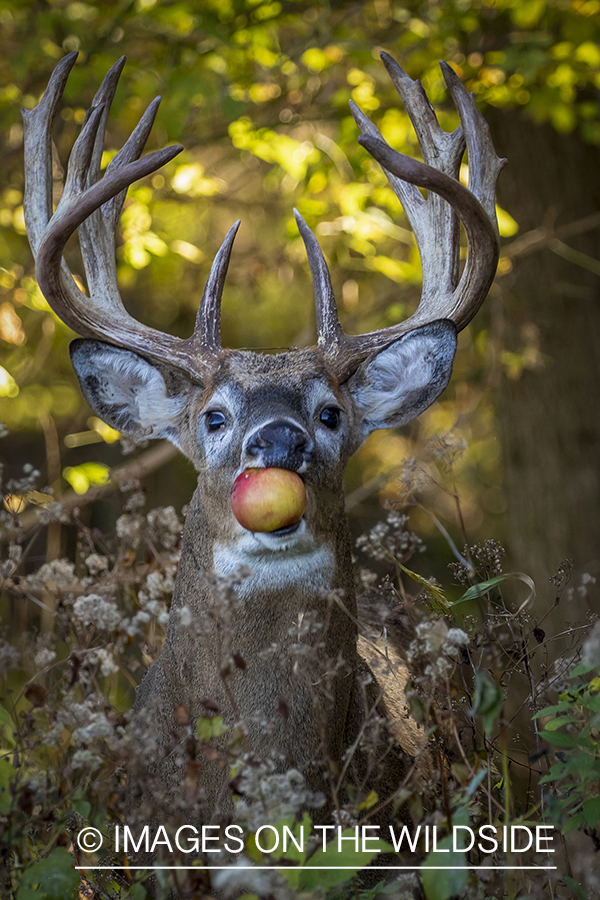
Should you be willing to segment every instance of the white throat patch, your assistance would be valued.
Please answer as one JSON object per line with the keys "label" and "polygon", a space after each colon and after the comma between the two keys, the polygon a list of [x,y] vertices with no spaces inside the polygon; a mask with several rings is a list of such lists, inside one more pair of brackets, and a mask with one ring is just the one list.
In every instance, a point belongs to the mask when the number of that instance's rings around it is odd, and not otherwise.
{"label": "white throat patch", "polygon": [[243,581],[237,590],[242,599],[257,589],[268,592],[289,588],[295,585],[309,585],[317,592],[331,590],[335,565],[333,552],[330,546],[317,543],[302,520],[297,531],[287,535],[275,535],[267,533],[254,533],[240,529],[231,544],[216,543],[213,552],[214,569],[217,575],[226,576],[233,574],[243,566],[252,570],[253,575]]}

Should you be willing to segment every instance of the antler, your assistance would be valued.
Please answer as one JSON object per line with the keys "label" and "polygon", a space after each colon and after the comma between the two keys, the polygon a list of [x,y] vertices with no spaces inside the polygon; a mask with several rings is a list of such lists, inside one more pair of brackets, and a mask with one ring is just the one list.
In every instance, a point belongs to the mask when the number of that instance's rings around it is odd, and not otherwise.
{"label": "antler", "polygon": [[[423,276],[422,296],[417,311],[403,323],[363,335],[346,335],[341,328],[327,266],[315,237],[297,213],[296,218],[305,243],[314,282],[319,342],[334,372],[344,381],[370,354],[379,351],[415,327],[443,318],[451,319],[460,331],[468,324],[484,301],[494,276],[498,260],[498,234],[495,211],[495,186],[498,175],[506,160],[496,157],[487,124],[477,109],[473,96],[468,94],[452,69],[442,61],[442,72],[459,114],[461,126],[452,133],[443,132],[420,83],[412,80],[388,54],[382,52],[381,57],[403,101],[416,132],[424,160],[423,164],[397,152],[387,145],[375,125],[351,102],[351,109],[362,132],[359,141],[383,167],[390,184],[400,200],[415,234],[422,262]],[[466,231],[468,254],[462,276],[458,282],[458,228],[457,215]],[[462,187],[458,179],[465,143],[469,159],[469,188]],[[426,188],[429,193],[426,200],[417,187]]]}
{"label": "antler", "polygon": [[[203,294],[193,335],[185,340],[160,332],[137,321],[127,313],[118,290],[115,259],[115,232],[128,188],[133,182],[156,170],[176,156],[184,148],[175,146],[156,151],[140,159],[160,102],[158,97],[151,103],[125,144],[100,178],[100,165],[107,119],[125,59],[121,58],[109,71],[96,95],[72,152],[62,195],[56,209],[52,213],[52,124],[70,72],[77,57],[76,51],[64,58],[54,70],[43,98],[34,110],[23,110],[26,178],[24,208],[27,231],[36,263],[36,273],[40,287],[51,307],[62,320],[80,334],[139,352],[144,357],[179,369],[194,380],[199,379],[216,361],[221,351],[220,332],[220,302],[231,251],[239,221],[231,228],[214,260]],[[77,227],[90,297],[79,289],[62,256],[62,250]]]}

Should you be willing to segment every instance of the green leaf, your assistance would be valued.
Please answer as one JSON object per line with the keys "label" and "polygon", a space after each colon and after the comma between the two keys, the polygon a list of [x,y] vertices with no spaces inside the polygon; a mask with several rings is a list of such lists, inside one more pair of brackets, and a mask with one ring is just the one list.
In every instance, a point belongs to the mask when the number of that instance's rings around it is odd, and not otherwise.
{"label": "green leaf", "polygon": [[575,882],[573,878],[563,875],[562,879],[567,887],[568,887],[573,891],[576,896],[577,900],[588,900],[587,896],[585,892],[579,883]]}
{"label": "green leaf", "polygon": [[541,730],[539,736],[543,739],[558,746],[567,747],[576,747],[578,744],[577,738],[560,732],[550,732],[543,730]]}
{"label": "green leaf", "polygon": [[[381,840],[376,841],[378,849],[365,851],[357,850],[353,841],[345,841],[342,845],[342,849],[338,853],[338,843],[337,839],[327,845],[326,850],[318,849],[307,861],[306,866],[323,866],[327,868],[319,870],[310,870],[303,868],[299,870],[298,889],[302,891],[313,891],[320,887],[325,888],[332,887],[343,883],[351,878],[364,868],[380,853],[394,852],[393,847]],[[344,838],[355,837],[355,829],[346,829],[341,833]]]}
{"label": "green leaf", "polygon": [[595,760],[594,755],[584,752],[583,753],[569,754],[569,757],[564,768],[564,774],[570,774],[574,772],[580,775],[585,775],[593,768]]}
{"label": "green leaf", "polygon": [[588,825],[593,828],[600,822],[600,797],[594,797],[585,801],[583,805],[583,814]]}
{"label": "green leaf", "polygon": [[447,868],[453,866],[467,866],[466,854],[462,852],[452,852],[452,840],[449,836],[439,841],[437,845],[441,851],[446,849],[450,852],[432,852],[428,854],[421,868],[421,880],[427,900],[447,900],[451,897],[461,894],[467,883],[469,874],[467,869],[458,870]]}
{"label": "green leaf", "polygon": [[483,768],[482,770],[473,777],[467,789],[466,798],[470,798],[479,786],[486,776],[488,771],[487,768]]}
{"label": "green leaf", "polygon": [[552,773],[545,775],[540,778],[540,783],[544,784],[549,783],[556,781],[564,776],[564,772],[560,771],[562,773],[553,775]]}
{"label": "green leaf", "polygon": [[572,707],[572,702],[565,700],[556,705],[545,708],[534,714],[533,718],[537,719],[538,718],[554,715],[564,712]]}
{"label": "green leaf", "polygon": [[470,815],[468,806],[458,806],[452,813],[452,819],[453,825],[468,826],[470,819]]}
{"label": "green leaf", "polygon": [[600,694],[596,693],[587,693],[582,697],[582,701],[585,708],[593,712],[600,712]]}
{"label": "green leaf", "polygon": [[504,693],[501,687],[495,683],[488,673],[476,671],[475,676],[475,688],[474,701],[472,711],[472,715],[481,717],[486,735],[490,736],[496,719],[500,713],[504,699]]}
{"label": "green leaf", "polygon": [[0,727],[5,727],[14,728],[14,725],[12,717],[8,711],[4,707],[0,705]]}
{"label": "green leaf", "polygon": [[[295,823],[291,820],[286,823],[296,839],[301,846],[305,846],[300,839],[303,835],[310,835],[312,831],[312,821],[308,813],[305,812],[300,823]],[[300,851],[291,840],[288,840],[286,849],[283,855],[285,859],[297,861],[303,863],[306,856],[306,850]]]}
{"label": "green leaf", "polygon": [[571,673],[571,677],[578,677],[587,674],[592,671],[596,670],[598,668],[597,664],[582,663],[575,667]]}
{"label": "green leaf", "polygon": [[17,773],[13,766],[5,759],[0,759],[0,814],[5,816],[10,810],[12,800],[10,790],[10,784],[16,777]]}
{"label": "green leaf", "polygon": [[595,746],[594,741],[582,735],[576,736],[572,736],[559,732],[546,731],[540,731],[541,738],[555,745],[565,747],[573,747],[588,748],[593,750]]}
{"label": "green leaf", "polygon": [[441,588],[433,584],[428,580],[419,574],[414,572],[398,561],[394,555],[388,551],[382,543],[378,545],[390,559],[406,574],[413,580],[431,594],[432,594],[436,601],[440,603],[443,609],[447,609],[450,605],[447,600],[444,593]]}
{"label": "green leaf", "polygon": [[554,731],[559,729],[562,725],[575,722],[578,720],[573,716],[569,716],[565,715],[556,718],[546,723],[545,727],[546,731]]}
{"label": "green leaf", "polygon": [[504,573],[495,577],[472,586],[456,601],[452,601],[449,605],[452,607],[467,601],[473,600],[481,597],[488,591],[506,581],[512,579],[519,580],[526,584],[529,588],[529,593],[514,615],[518,613],[535,598],[535,585],[532,579],[524,573],[517,572],[513,573]]}
{"label": "green leaf", "polygon": [[91,805],[87,800],[81,799],[73,802],[73,806],[76,812],[85,820],[87,820],[90,814],[91,810]]}
{"label": "green leaf", "polygon": [[145,900],[148,895],[143,885],[138,883],[133,885],[128,888],[128,897],[131,900]]}
{"label": "green leaf", "polygon": [[223,722],[223,716],[215,716],[211,717],[203,717],[198,719],[196,730],[198,739],[207,742],[214,737],[218,737],[227,731],[227,727]]}
{"label": "green leaf", "polygon": [[[305,813],[301,822],[295,822],[294,817],[283,818],[278,820],[273,826],[279,835],[276,848],[274,832],[269,831],[268,835],[263,835],[260,841],[262,846],[274,847],[267,852],[260,850],[256,842],[256,835],[253,833],[248,837],[247,850],[250,856],[260,864],[264,864],[263,856],[266,854],[270,859],[277,861],[283,859],[303,864],[306,854],[306,849],[300,850],[299,846],[304,848],[303,837],[312,834],[312,821],[309,815]],[[285,874],[292,886],[296,886],[299,868],[292,868]]]}
{"label": "green leaf", "polygon": [[573,816],[567,821],[562,830],[564,834],[566,834],[586,823],[586,821],[584,813],[580,813],[577,815]]}
{"label": "green leaf", "polygon": [[522,0],[519,4],[511,8],[510,15],[517,28],[530,29],[536,25],[546,9],[546,0]]}
{"label": "green leaf", "polygon": [[73,859],[64,848],[56,848],[46,857],[38,860],[24,872],[20,880],[17,895],[17,900],[68,900],[77,896],[77,889],[81,880],[79,873],[73,869]]}

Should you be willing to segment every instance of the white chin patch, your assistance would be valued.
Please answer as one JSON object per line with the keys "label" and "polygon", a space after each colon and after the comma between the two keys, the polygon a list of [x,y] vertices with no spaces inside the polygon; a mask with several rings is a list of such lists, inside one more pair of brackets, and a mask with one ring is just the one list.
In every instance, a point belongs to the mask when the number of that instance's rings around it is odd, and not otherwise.
{"label": "white chin patch", "polygon": [[215,573],[223,576],[230,575],[243,566],[251,569],[253,573],[239,588],[240,595],[251,594],[253,590],[278,590],[296,585],[306,585],[307,579],[316,591],[330,589],[333,580],[334,566],[334,556],[331,548],[327,545],[318,544],[303,519],[296,531],[287,534],[255,533],[240,528],[231,544],[216,543],[213,553]]}

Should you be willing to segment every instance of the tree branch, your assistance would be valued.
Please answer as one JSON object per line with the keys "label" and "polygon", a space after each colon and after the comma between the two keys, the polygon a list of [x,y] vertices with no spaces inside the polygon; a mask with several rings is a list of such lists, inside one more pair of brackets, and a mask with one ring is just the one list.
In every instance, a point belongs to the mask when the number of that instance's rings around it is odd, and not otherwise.
{"label": "tree branch", "polygon": [[[93,486],[85,494],[78,494],[71,489],[61,495],[54,498],[62,507],[63,511],[68,512],[77,507],[81,507],[93,502],[119,489],[120,484],[133,479],[140,479],[169,462],[178,452],[176,448],[165,440],[159,443],[128,462],[114,468],[110,472],[110,480],[104,484]],[[19,517],[19,526],[26,531],[39,524],[38,515],[39,507],[29,506]]]}

